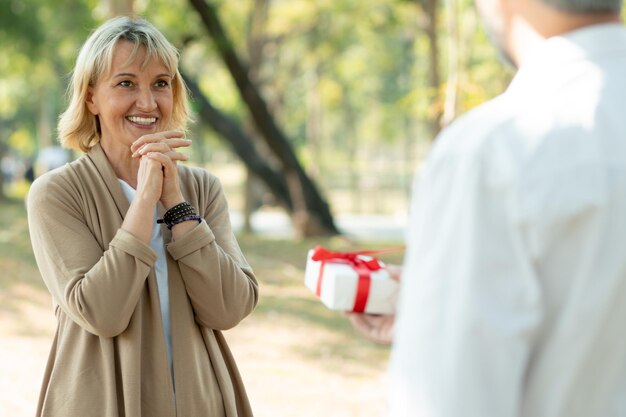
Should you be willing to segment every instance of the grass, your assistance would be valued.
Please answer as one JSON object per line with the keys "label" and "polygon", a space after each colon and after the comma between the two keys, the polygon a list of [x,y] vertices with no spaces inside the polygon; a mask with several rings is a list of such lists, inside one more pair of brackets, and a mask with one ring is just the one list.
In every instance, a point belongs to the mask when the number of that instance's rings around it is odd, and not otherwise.
{"label": "grass", "polygon": [[25,206],[23,200],[13,199],[0,204],[0,270],[0,315],[3,319],[0,328],[3,332],[10,332],[21,336],[42,337],[47,337],[52,334],[52,330],[49,326],[51,319],[41,321],[39,315],[41,311],[49,311],[51,317],[50,299],[44,283],[39,274],[31,247],[28,231]]}
{"label": "grass", "polygon": [[[304,285],[304,269],[307,251],[317,245],[340,251],[374,249],[397,246],[400,242],[360,242],[356,244],[344,238],[312,239],[297,241],[286,239],[270,239],[252,235],[240,235],[238,239],[243,252],[252,266],[259,281],[261,297],[257,308],[254,313],[226,335],[237,359],[257,416],[315,416],[319,415],[348,416],[372,416],[381,414],[382,395],[377,385],[384,372],[389,352],[388,347],[369,342],[356,333],[343,313],[327,310]],[[0,335],[15,338],[37,338],[47,344],[54,331],[54,322],[49,295],[36,267],[29,240],[25,208],[23,202],[0,203],[0,324]],[[381,254],[382,260],[389,263],[401,263],[402,253]],[[311,397],[324,399],[303,409],[293,409],[291,404],[311,401]],[[39,375],[35,375],[32,384],[39,384]],[[353,396],[346,397],[346,391],[355,392]]]}
{"label": "grass", "polygon": [[28,233],[28,228],[24,203],[21,201],[14,200],[0,204],[0,255],[0,270],[2,274],[0,278],[0,289],[6,288],[6,286],[20,282],[42,287],[44,286],[40,279],[36,269],[36,265],[32,251]]}
{"label": "grass", "polygon": [[[270,312],[298,317],[314,325],[320,325],[345,331],[344,320],[337,320],[336,313],[323,308],[306,290],[303,286],[304,269],[307,251],[318,245],[340,251],[373,249],[397,246],[398,242],[364,242],[354,243],[340,237],[333,238],[296,240],[284,239],[270,239],[252,235],[239,235],[238,240],[242,250],[255,272],[262,288],[262,297],[256,314],[266,314]],[[45,286],[39,274],[33,254],[29,237],[25,206],[21,200],[0,203],[0,272],[0,291],[5,292],[18,285],[30,286],[37,290],[45,290]],[[401,263],[403,253],[395,252],[379,256],[383,261],[391,263]]]}

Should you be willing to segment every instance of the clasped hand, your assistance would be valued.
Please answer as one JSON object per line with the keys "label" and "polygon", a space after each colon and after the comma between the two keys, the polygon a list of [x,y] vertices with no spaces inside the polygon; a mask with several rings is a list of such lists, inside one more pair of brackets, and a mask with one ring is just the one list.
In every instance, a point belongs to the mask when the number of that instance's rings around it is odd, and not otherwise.
{"label": "clasped hand", "polygon": [[185,161],[189,158],[176,149],[190,146],[192,141],[183,137],[185,132],[174,130],[160,132],[143,136],[137,139],[130,147],[133,158],[139,158],[140,162],[137,177],[137,190],[138,194],[155,202],[160,201],[167,210],[184,200],[180,188],[176,166],[177,161]]}

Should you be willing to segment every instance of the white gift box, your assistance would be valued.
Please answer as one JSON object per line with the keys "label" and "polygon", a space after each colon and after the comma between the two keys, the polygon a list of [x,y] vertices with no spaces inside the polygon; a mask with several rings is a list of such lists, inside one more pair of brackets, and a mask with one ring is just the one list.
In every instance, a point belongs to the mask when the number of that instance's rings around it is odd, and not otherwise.
{"label": "white gift box", "polygon": [[[331,259],[319,261],[315,261],[311,258],[315,250],[309,250],[305,272],[305,286],[318,296],[324,305],[333,310],[362,312],[372,314],[394,314],[399,287],[399,283],[390,277],[383,263],[379,261],[382,269],[362,271],[360,277],[354,265],[342,259]],[[366,261],[374,258],[363,255],[356,256]]]}

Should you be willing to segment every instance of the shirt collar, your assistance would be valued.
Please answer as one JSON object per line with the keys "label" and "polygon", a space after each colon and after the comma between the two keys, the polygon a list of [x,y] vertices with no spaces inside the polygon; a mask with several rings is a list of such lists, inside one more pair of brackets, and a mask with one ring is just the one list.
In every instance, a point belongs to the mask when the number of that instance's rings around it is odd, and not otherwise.
{"label": "shirt collar", "polygon": [[568,65],[577,62],[597,60],[605,56],[626,55],[626,30],[621,23],[608,23],[589,26],[557,36],[550,38],[543,42],[532,55],[528,56],[516,74],[507,90],[507,94],[512,93],[522,93],[532,87],[531,90],[555,88],[559,83],[560,76]]}

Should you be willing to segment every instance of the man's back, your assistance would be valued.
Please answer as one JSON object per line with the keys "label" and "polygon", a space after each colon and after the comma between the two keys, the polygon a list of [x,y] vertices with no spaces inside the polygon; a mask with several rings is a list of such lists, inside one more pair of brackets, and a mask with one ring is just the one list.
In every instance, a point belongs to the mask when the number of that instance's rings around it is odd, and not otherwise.
{"label": "man's back", "polygon": [[626,119],[622,105],[626,92],[626,29],[614,24],[595,26],[551,39],[525,61],[506,94],[468,114],[443,133],[422,174],[413,213],[391,369],[391,416],[563,417],[626,416],[626,274]]}

